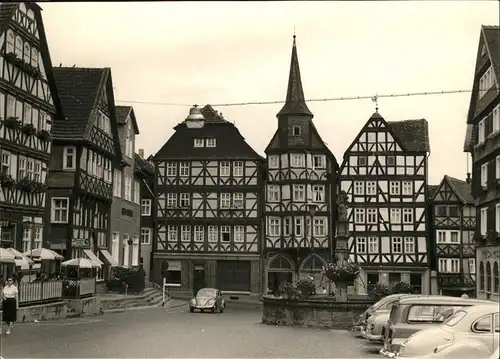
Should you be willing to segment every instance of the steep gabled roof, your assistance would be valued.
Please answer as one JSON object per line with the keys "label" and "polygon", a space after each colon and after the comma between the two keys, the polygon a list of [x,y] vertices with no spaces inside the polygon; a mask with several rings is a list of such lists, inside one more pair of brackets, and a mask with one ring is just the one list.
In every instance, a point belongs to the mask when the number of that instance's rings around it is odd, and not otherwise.
{"label": "steep gabled roof", "polygon": [[482,25],[482,30],[487,50],[495,75],[498,84],[500,84],[500,26],[490,26]]}
{"label": "steep gabled roof", "polygon": [[462,200],[464,204],[474,204],[475,201],[472,195],[471,185],[469,184],[465,181],[451,177],[447,175],[444,176],[448,182],[450,186],[458,197]]}
{"label": "steep gabled roof", "polygon": [[54,138],[79,140],[85,137],[86,129],[90,119],[91,112],[97,104],[99,94],[105,84],[107,68],[80,68],[54,67],[53,71],[65,118],[55,122],[52,132]]}
{"label": "steep gabled roof", "polygon": [[134,156],[135,169],[136,171],[140,171],[151,177],[155,175],[155,170],[153,165],[139,155],[139,154],[135,153]]}
{"label": "steep gabled roof", "polygon": [[387,121],[387,123],[392,130],[395,136],[397,136],[405,151],[414,152],[430,152],[430,146],[428,124],[427,120],[423,119],[418,119],[416,120],[392,121]]}
{"label": "steep gabled roof", "polygon": [[435,194],[440,186],[441,185],[428,185],[428,198],[432,200],[433,199]]}
{"label": "steep gabled roof", "polygon": [[116,110],[116,115],[118,124],[125,124],[127,118],[129,115],[136,135],[140,134],[139,133],[139,129],[135,114],[135,113],[132,106],[115,106]]}

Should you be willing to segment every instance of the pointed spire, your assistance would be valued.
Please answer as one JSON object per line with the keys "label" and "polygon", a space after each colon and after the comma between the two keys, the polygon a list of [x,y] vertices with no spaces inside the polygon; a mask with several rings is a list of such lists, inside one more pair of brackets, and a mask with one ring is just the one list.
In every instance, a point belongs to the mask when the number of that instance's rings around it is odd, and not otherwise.
{"label": "pointed spire", "polygon": [[303,115],[314,116],[308,108],[305,99],[302,84],[298,59],[295,33],[293,36],[293,44],[291,58],[289,77],[286,99],[285,103],[282,109],[278,112],[277,116],[288,115]]}

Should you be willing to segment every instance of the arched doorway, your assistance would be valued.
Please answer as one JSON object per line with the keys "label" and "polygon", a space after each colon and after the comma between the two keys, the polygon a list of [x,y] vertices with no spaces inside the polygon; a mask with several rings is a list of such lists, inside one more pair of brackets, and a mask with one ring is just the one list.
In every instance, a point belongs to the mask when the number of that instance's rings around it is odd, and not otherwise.
{"label": "arched doorway", "polygon": [[316,288],[317,293],[322,293],[323,286],[328,292],[328,281],[324,278],[323,271],[327,264],[321,257],[315,254],[313,254],[306,258],[305,258],[300,267],[300,279],[312,278]]}
{"label": "arched doorway", "polygon": [[291,283],[293,280],[293,266],[290,260],[282,256],[277,256],[270,260],[269,265],[267,271],[267,290],[273,293],[286,281]]}

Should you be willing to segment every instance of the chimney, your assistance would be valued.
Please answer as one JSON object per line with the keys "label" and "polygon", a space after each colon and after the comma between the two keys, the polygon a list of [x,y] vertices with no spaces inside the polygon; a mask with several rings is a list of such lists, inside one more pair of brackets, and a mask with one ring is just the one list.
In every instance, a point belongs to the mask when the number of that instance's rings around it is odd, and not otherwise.
{"label": "chimney", "polygon": [[138,153],[141,158],[144,158],[144,149],[140,149],[139,148]]}
{"label": "chimney", "polygon": [[467,173],[466,183],[469,184],[471,184],[471,173],[469,173],[471,172]]}

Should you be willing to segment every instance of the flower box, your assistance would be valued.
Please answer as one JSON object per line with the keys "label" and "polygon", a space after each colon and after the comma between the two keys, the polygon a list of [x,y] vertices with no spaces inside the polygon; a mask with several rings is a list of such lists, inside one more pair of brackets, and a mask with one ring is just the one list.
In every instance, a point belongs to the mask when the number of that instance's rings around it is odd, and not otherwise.
{"label": "flower box", "polygon": [[49,132],[45,130],[41,130],[37,132],[36,136],[41,139],[41,140],[45,142],[49,142],[51,140],[51,136]]}
{"label": "flower box", "polygon": [[347,262],[342,265],[339,265],[335,263],[330,263],[325,270],[325,274],[329,280],[338,283],[346,283],[354,281],[358,276],[360,272],[360,266],[356,263]]}
{"label": "flower box", "polygon": [[5,54],[4,57],[7,61],[14,63],[15,63],[17,59],[18,59],[16,54],[12,52]]}
{"label": "flower box", "polygon": [[42,192],[46,190],[45,184],[41,183],[31,180],[26,177],[17,182],[16,187],[22,191],[30,193],[38,193]]}
{"label": "flower box", "polygon": [[20,126],[20,121],[18,121],[18,118],[13,116],[11,116],[7,118],[4,123],[7,128],[14,129],[18,129]]}
{"label": "flower box", "polygon": [[26,124],[22,126],[21,131],[22,132],[27,135],[30,136],[34,135],[36,134],[36,130],[34,126],[31,124]]}
{"label": "flower box", "polygon": [[1,187],[9,188],[13,186],[15,182],[11,175],[6,174],[4,173],[0,173],[0,183]]}

